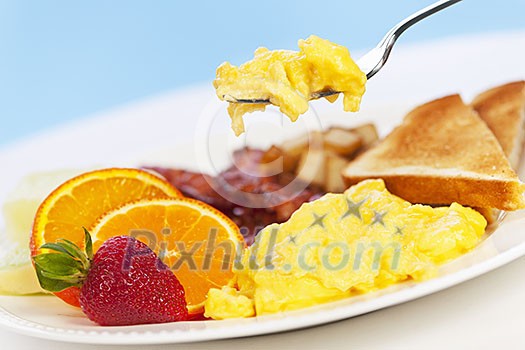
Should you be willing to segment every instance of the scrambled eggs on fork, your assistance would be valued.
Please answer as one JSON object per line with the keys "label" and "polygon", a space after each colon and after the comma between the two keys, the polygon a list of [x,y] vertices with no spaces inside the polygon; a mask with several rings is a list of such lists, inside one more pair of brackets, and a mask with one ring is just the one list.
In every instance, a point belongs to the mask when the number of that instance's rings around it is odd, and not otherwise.
{"label": "scrambled eggs on fork", "polygon": [[[352,59],[347,48],[312,35],[308,39],[298,41],[300,51],[279,50],[271,51],[263,47],[256,49],[254,59],[237,67],[227,62],[218,67],[214,84],[217,95],[221,100],[242,99],[260,99],[269,100],[272,104],[280,107],[280,111],[294,121],[309,108],[308,102],[312,97],[312,93],[323,91],[334,91],[341,92],[344,97],[344,111],[358,111],[361,99],[365,91],[366,76]],[[230,103],[228,111],[232,120],[232,128],[237,136],[244,132],[244,123],[242,117],[246,113],[265,110],[266,104],[242,103]],[[338,98],[338,94],[326,97],[329,101],[333,102]]]}

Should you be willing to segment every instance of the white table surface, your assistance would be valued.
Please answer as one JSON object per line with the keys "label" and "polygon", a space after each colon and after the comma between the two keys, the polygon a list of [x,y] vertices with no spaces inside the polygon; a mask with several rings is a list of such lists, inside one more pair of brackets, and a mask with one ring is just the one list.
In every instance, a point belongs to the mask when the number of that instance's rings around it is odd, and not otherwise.
{"label": "white table surface", "polygon": [[[407,303],[347,320],[308,329],[272,335],[230,340],[191,344],[135,347],[143,349],[276,349],[479,349],[525,349],[525,277],[525,258],[520,258],[515,262],[475,279],[444,291]],[[76,349],[83,350],[128,349],[134,347],[126,346],[103,346],[75,345],[30,338],[0,329],[1,348],[21,350],[29,349],[48,350]]]}

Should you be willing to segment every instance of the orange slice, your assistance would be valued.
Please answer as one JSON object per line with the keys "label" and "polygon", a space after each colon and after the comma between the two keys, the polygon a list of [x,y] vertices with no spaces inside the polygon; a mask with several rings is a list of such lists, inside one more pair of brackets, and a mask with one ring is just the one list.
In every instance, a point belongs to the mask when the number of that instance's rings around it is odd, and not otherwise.
{"label": "orange slice", "polygon": [[65,238],[82,247],[84,234],[83,227],[90,227],[103,214],[126,203],[142,199],[157,198],[175,198],[182,197],[181,193],[165,180],[149,172],[137,169],[130,169],[113,168],[89,172],[74,178],[63,184],[50,194],[39,207],[35,218],[31,240],[31,250],[33,256],[39,253],[39,247],[46,243],[54,243],[57,239]]}
{"label": "orange slice", "polygon": [[140,201],[128,204],[103,216],[96,224],[89,229],[92,235],[94,250],[98,249],[106,240],[117,235],[129,235],[149,245],[165,263],[170,267],[185,289],[188,307],[190,314],[197,314],[203,312],[203,304],[210,288],[220,288],[230,282],[233,277],[232,266],[237,251],[244,248],[244,241],[236,224],[223,214],[214,208],[197,200],[186,198],[179,199],[157,199]]}

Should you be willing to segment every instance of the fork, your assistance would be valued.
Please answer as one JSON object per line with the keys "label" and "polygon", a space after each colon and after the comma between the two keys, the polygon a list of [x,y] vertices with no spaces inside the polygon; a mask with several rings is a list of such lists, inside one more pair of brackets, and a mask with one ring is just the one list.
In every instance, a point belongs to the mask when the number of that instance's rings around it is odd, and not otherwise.
{"label": "fork", "polygon": [[[405,19],[393,27],[383,38],[377,46],[363,56],[356,62],[360,69],[365,72],[368,80],[374,76],[385,64],[389,57],[393,47],[397,40],[403,32],[416,23],[429,16],[463,0],[440,0],[418,11]],[[225,95],[224,99],[229,102],[234,103],[247,103],[268,104],[271,102],[267,99],[249,99],[237,98],[230,95]],[[310,96],[311,99],[318,99],[340,93],[339,91],[327,90],[314,92]]]}

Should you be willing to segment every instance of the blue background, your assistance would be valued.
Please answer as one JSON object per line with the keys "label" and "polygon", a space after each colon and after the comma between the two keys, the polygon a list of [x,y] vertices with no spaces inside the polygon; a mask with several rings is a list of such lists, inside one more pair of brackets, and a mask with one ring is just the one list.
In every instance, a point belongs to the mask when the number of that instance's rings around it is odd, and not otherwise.
{"label": "blue background", "polygon": [[[169,90],[212,80],[216,66],[226,59],[236,65],[250,58],[258,46],[295,49],[297,40],[313,33],[349,47],[351,51],[372,47],[392,25],[413,12],[433,2],[429,0],[372,0],[364,1],[330,0],[205,1],[180,0],[166,1],[97,0],[85,1],[0,1],[0,145],[45,128],[114,106]],[[525,0],[466,0],[418,24],[402,37],[401,42],[408,43],[461,34],[525,28]]]}

